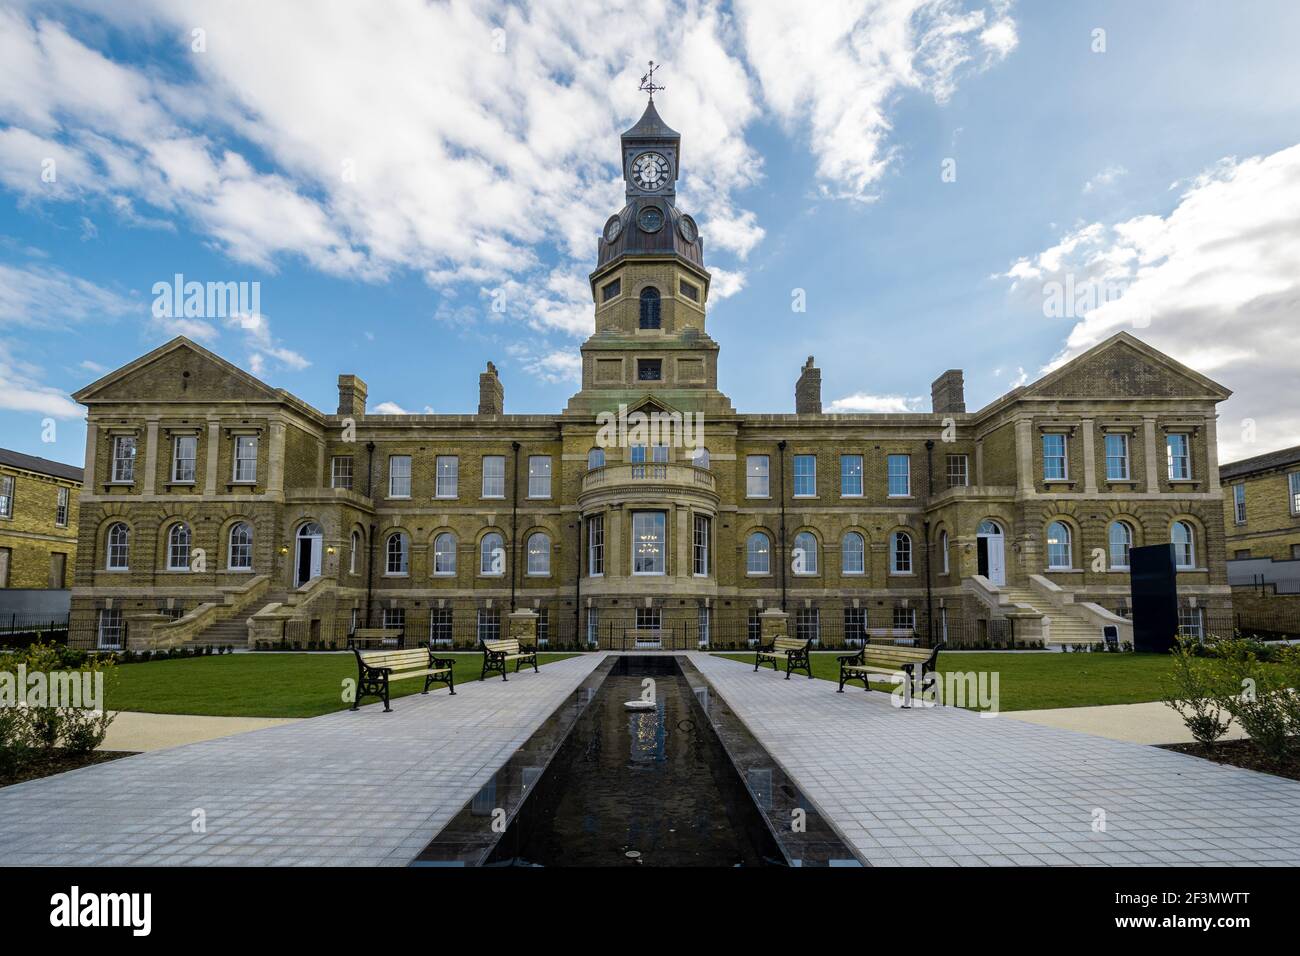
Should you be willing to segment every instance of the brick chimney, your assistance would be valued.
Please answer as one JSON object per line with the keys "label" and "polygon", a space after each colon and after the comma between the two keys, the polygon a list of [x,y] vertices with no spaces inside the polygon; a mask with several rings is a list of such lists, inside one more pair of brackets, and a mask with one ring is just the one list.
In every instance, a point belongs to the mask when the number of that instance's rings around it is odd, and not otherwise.
{"label": "brick chimney", "polygon": [[339,395],[338,416],[345,417],[360,418],[366,414],[366,403],[368,391],[365,382],[356,376],[348,374],[340,374],[338,378],[338,389]]}
{"label": "brick chimney", "polygon": [[947,370],[932,383],[932,409],[934,413],[964,413],[966,410],[964,398],[964,379],[962,370],[958,369]]}
{"label": "brick chimney", "polygon": [[814,367],[814,357],[810,355],[803,367],[795,388],[796,414],[818,414],[822,413],[821,390],[821,377],[819,368]]}
{"label": "brick chimney", "polygon": [[504,391],[494,364],[489,361],[485,372],[481,373],[479,378],[480,394],[478,414],[483,415],[502,415],[504,404]]}

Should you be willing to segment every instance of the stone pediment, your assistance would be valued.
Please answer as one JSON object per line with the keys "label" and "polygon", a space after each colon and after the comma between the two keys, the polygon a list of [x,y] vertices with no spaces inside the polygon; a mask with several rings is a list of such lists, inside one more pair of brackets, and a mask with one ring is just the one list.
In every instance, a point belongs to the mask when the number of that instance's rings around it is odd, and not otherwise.
{"label": "stone pediment", "polygon": [[163,346],[112,372],[75,393],[72,398],[84,404],[181,402],[284,401],[287,395],[184,337],[177,337]]}
{"label": "stone pediment", "polygon": [[1151,397],[1223,400],[1230,395],[1231,391],[1127,333],[1119,333],[1066,363],[1024,389],[1022,396],[1091,399],[1114,399]]}

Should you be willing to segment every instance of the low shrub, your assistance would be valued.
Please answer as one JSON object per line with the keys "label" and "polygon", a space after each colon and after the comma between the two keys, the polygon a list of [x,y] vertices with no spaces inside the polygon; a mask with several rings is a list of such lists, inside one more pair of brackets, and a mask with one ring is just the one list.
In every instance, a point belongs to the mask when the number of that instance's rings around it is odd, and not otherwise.
{"label": "low shrub", "polygon": [[1233,719],[1231,711],[1227,708],[1224,679],[1214,662],[1202,655],[1200,642],[1192,638],[1180,637],[1171,651],[1173,665],[1163,700],[1180,715],[1195,740],[1206,745],[1211,745],[1227,731]]}

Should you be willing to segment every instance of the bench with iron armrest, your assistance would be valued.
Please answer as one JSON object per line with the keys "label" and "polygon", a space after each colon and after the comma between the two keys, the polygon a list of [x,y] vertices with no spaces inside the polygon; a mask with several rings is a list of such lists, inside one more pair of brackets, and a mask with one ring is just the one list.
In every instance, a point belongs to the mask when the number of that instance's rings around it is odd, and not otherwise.
{"label": "bench with iron armrest", "polygon": [[509,661],[514,661],[516,674],[522,665],[531,663],[536,673],[538,669],[537,654],[536,648],[523,647],[518,640],[512,639],[481,640],[484,653],[483,669],[481,677],[485,679],[488,673],[500,672],[503,680],[506,680],[506,666]]}
{"label": "bench with iron armrest", "polygon": [[918,667],[920,672],[920,687],[924,689],[927,675],[936,670],[938,652],[944,646],[941,642],[933,648],[867,643],[856,654],[840,656],[839,692],[843,692],[845,682],[852,680],[862,680],[865,690],[870,690],[869,675],[873,673],[887,674],[904,673],[915,690]]}
{"label": "bench with iron armrest", "polygon": [[357,628],[349,635],[348,648],[353,649],[359,646],[364,646],[367,642],[371,642],[401,648],[404,644],[404,628],[384,628]]}
{"label": "bench with iron armrest", "polygon": [[385,712],[390,712],[389,687],[391,681],[424,676],[425,682],[422,693],[427,694],[432,683],[439,682],[446,684],[451,695],[455,695],[453,676],[454,659],[436,657],[431,647],[399,650],[363,650],[354,648],[358,666],[358,684],[352,710],[357,710],[363,697],[375,696],[383,699]]}
{"label": "bench with iron armrest", "polygon": [[761,663],[771,663],[775,672],[779,670],[778,663],[784,660],[786,668],[786,679],[789,679],[792,670],[803,669],[811,680],[812,677],[809,658],[810,640],[785,637],[775,637],[770,645],[760,645],[756,652],[755,671],[759,670]]}

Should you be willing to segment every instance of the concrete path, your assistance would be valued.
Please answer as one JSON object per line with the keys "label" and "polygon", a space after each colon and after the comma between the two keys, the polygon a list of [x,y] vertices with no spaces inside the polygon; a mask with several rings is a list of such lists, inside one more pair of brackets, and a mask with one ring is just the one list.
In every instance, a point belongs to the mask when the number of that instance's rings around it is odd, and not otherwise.
{"label": "concrete path", "polygon": [[887,693],[848,689],[839,695],[828,681],[783,677],[705,653],[689,657],[818,809],[867,862],[878,865],[1300,865],[1300,782],[1218,764],[1165,750],[999,717],[988,718],[952,707],[895,709]]}
{"label": "concrete path", "polygon": [[154,751],[296,722],[293,718],[219,717],[209,716],[156,714],[135,712],[117,712],[100,750],[138,753]]}
{"label": "concrete path", "polygon": [[[1005,712],[1002,717],[1050,727],[1075,731],[1127,742],[1152,745],[1193,742],[1194,738],[1179,715],[1171,708],[1160,702]],[[1234,722],[1222,740],[1242,739],[1246,736]]]}
{"label": "concrete path", "polygon": [[[602,656],[592,654],[549,663],[537,673],[512,674],[508,683],[497,680],[466,682],[453,698],[442,689],[393,701],[393,713],[384,713],[380,704],[126,758],[0,789],[0,861],[7,865],[323,865],[327,864],[402,865],[407,864],[599,663]],[[193,822],[202,817],[207,832],[193,833]]]}

